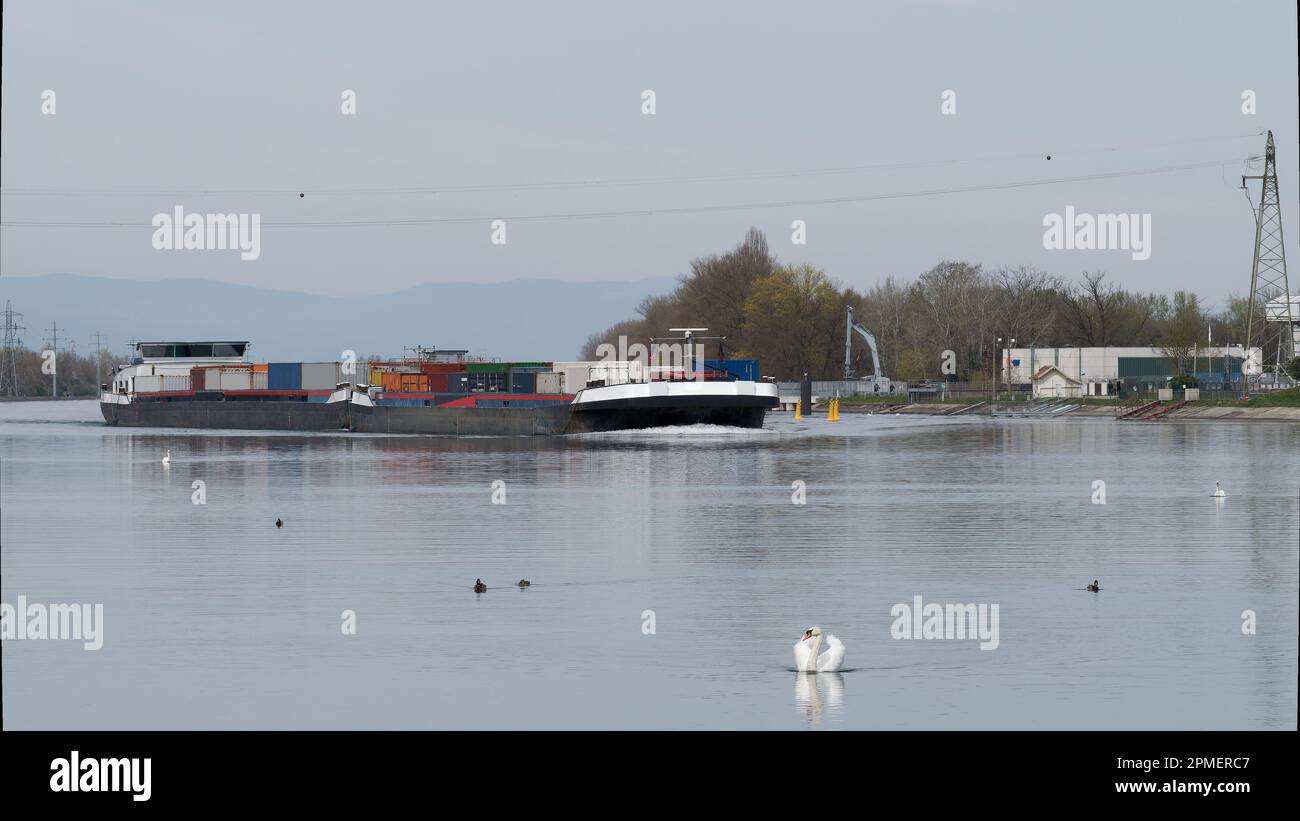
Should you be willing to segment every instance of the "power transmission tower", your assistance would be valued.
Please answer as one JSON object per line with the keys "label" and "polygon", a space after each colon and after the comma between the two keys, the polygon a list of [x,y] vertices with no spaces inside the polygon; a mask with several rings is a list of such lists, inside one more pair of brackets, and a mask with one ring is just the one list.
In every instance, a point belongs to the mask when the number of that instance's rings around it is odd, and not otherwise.
{"label": "power transmission tower", "polygon": [[[1276,362],[1279,367],[1296,355],[1297,337],[1300,333],[1300,316],[1296,316],[1296,307],[1292,302],[1288,284],[1273,135],[1270,129],[1267,137],[1263,175],[1242,176],[1242,188],[1248,190],[1246,180],[1260,180],[1262,184],[1258,207],[1255,211],[1256,235],[1251,281],[1248,322],[1244,354],[1249,361],[1249,350],[1258,338],[1262,357],[1274,335],[1271,326],[1276,326]],[[1243,363],[1243,393],[1249,393],[1249,382]]]}
{"label": "power transmission tower", "polygon": [[18,396],[17,363],[22,343],[20,332],[27,329],[18,322],[24,315],[13,310],[11,301],[7,301],[3,314],[3,348],[0,352],[0,394]]}
{"label": "power transmission tower", "polygon": [[54,355],[52,360],[53,368],[53,392],[52,394],[56,399],[58,395],[57,388],[57,375],[58,365],[57,360],[59,351],[58,344],[59,342],[57,322],[53,322],[51,328],[45,330],[52,335],[46,338],[45,343],[48,347],[47,350],[52,351]]}

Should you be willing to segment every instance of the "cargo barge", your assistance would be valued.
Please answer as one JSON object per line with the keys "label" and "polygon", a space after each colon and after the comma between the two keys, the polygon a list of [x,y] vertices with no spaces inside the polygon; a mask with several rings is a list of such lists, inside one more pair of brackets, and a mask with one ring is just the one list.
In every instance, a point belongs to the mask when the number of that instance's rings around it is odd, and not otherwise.
{"label": "cargo barge", "polygon": [[756,360],[684,360],[665,367],[634,361],[543,362],[498,362],[472,358],[467,351],[416,348],[413,356],[400,360],[375,362],[247,363],[248,341],[138,343],[132,360],[101,387],[101,410],[107,424],[137,427],[310,431],[471,436],[537,436],[702,424],[762,428],[765,412],[778,404],[776,384],[759,379]]}

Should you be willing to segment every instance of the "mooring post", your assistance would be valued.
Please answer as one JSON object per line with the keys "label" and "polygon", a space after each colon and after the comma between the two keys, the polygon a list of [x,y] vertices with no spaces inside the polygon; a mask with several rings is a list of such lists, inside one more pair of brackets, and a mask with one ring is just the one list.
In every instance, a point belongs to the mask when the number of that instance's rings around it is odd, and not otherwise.
{"label": "mooring post", "polygon": [[800,399],[802,416],[806,417],[811,414],[812,406],[812,384],[806,371],[801,384],[801,394]]}

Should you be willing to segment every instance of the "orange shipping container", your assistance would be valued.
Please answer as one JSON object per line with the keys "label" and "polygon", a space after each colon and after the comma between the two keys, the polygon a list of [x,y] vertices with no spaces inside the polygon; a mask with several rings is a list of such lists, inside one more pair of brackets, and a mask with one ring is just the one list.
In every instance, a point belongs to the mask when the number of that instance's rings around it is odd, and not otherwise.
{"label": "orange shipping container", "polygon": [[268,363],[255,363],[252,368],[254,373],[264,373],[268,372]]}
{"label": "orange shipping container", "polygon": [[402,386],[403,392],[427,392],[429,388],[429,380],[427,375],[421,374],[401,374]]}

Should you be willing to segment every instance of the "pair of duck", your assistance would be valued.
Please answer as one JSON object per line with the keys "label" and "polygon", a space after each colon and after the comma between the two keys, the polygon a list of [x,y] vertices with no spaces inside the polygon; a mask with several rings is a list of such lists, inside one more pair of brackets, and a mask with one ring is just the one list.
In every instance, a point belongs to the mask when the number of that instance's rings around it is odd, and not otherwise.
{"label": "pair of duck", "polygon": [[[475,593],[483,593],[487,591],[487,587],[481,579],[477,579],[473,589]],[[516,586],[522,589],[530,586],[531,582],[526,579],[521,579]]]}

